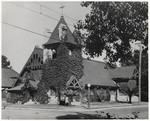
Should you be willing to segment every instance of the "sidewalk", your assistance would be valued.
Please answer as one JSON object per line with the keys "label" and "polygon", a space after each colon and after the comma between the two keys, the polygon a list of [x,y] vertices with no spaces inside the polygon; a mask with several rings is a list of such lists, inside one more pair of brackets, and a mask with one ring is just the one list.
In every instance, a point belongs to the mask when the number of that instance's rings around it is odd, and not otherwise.
{"label": "sidewalk", "polygon": [[[135,106],[144,105],[148,105],[148,102],[140,102],[140,104],[137,102],[131,103],[133,104],[128,103],[124,103],[112,102],[105,102],[103,103],[97,102],[93,103],[90,103],[90,109],[94,109],[103,108],[118,107],[122,107],[125,106],[123,107],[128,106]],[[87,104],[84,104],[83,107],[87,108]]]}
{"label": "sidewalk", "polygon": [[35,110],[46,110],[63,111],[69,112],[82,111],[86,111],[97,110],[104,109],[124,107],[131,107],[135,106],[133,107],[142,106],[148,106],[148,103],[146,102],[141,102],[140,104],[136,103],[128,104],[130,103],[123,103],[111,102],[99,103],[101,102],[98,102],[94,103],[90,103],[90,109],[87,108],[87,104],[83,104],[76,106],[63,106],[55,104],[36,104],[26,105],[10,104],[6,105],[2,104],[2,109],[14,109],[14,108],[19,110],[23,109],[28,110],[32,109]]}

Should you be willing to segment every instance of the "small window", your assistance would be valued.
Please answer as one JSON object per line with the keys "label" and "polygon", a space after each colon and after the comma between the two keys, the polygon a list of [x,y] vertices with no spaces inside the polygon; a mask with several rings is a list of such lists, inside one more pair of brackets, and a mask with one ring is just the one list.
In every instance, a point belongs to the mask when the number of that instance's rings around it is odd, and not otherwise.
{"label": "small window", "polygon": [[36,59],[38,59],[38,54],[36,54]]}
{"label": "small window", "polygon": [[33,59],[35,59],[35,53],[33,56]]}
{"label": "small window", "polygon": [[38,60],[40,62],[41,61],[40,56]]}

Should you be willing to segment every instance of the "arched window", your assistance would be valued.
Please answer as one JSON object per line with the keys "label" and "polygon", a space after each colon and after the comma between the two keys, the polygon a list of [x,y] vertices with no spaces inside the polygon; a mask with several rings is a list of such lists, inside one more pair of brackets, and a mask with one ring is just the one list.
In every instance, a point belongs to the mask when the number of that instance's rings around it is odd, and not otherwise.
{"label": "arched window", "polygon": [[38,59],[38,54],[36,54],[36,59]]}
{"label": "arched window", "polygon": [[41,60],[39,56],[38,61],[39,63]]}
{"label": "arched window", "polygon": [[52,50],[52,59],[55,59],[57,55],[56,50]]}
{"label": "arched window", "polygon": [[35,53],[33,56],[33,59],[35,59]]}

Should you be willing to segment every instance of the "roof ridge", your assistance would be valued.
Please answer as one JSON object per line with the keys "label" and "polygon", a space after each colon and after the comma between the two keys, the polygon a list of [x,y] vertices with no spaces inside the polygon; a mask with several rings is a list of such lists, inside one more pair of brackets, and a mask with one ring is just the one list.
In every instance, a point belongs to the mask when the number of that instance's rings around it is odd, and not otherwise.
{"label": "roof ridge", "polygon": [[35,47],[34,49],[42,49],[42,50],[44,49],[36,46]]}
{"label": "roof ridge", "polygon": [[129,67],[133,67],[131,66],[136,67],[136,65],[128,65],[130,66],[126,66],[116,67],[119,68]]}
{"label": "roof ridge", "polygon": [[88,59],[87,58],[83,58],[84,60],[93,61],[99,63],[101,63],[106,64],[106,63],[101,61]]}
{"label": "roof ridge", "polygon": [[[41,48],[37,48],[35,47],[33,51],[33,53],[37,53],[41,55],[41,51],[42,53],[43,54],[43,49]],[[42,56],[43,56],[43,55],[42,55]]]}

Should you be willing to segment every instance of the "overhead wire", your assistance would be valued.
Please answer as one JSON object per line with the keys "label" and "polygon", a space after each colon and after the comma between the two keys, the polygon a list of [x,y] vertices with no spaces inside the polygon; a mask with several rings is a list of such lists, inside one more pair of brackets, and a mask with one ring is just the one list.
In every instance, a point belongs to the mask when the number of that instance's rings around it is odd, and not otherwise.
{"label": "overhead wire", "polygon": [[[14,25],[4,21],[1,22],[4,24],[17,28],[17,29],[20,29],[31,33],[36,34],[38,35],[49,38],[50,37],[43,34],[34,31],[32,31],[28,29],[25,29],[25,28]],[[42,13],[40,13],[32,9],[25,7],[21,5],[19,5],[14,3],[10,3],[16,6],[20,7],[33,12],[44,16],[53,19],[54,20],[60,21],[58,19],[55,18]],[[60,13],[52,9],[54,11],[60,14]],[[70,25],[73,26],[73,25],[69,24]],[[53,38],[53,39],[56,39],[56,38]],[[39,4],[40,5],[40,4]],[[46,6],[45,6],[46,7]],[[50,9],[50,8],[49,8]],[[68,24],[68,23],[67,23]]]}
{"label": "overhead wire", "polygon": [[[59,21],[59,19],[57,19],[48,15],[41,13],[29,8],[25,7],[24,6],[13,3],[10,3],[16,6],[20,7],[33,12],[44,16],[50,18],[54,20]],[[67,24],[69,25],[73,27],[74,27],[72,24],[68,23]]]}
{"label": "overhead wire", "polygon": [[29,30],[15,25],[2,21],[2,23],[16,28],[29,32],[35,34],[45,37],[49,38],[49,37],[40,33]]}
{"label": "overhead wire", "polygon": [[59,21],[59,20],[55,18],[42,13],[40,13],[32,9],[25,7],[24,6],[13,3],[10,3],[16,6],[20,7],[33,12],[39,14],[43,15],[44,16],[52,19],[55,20]]}
{"label": "overhead wire", "polygon": [[[34,3],[43,7],[49,10],[61,15],[61,13],[50,8],[44,5],[40,4],[36,2],[34,2]],[[75,19],[64,14],[62,15],[72,20],[77,22],[78,20]]]}
{"label": "overhead wire", "polygon": [[52,9],[48,7],[43,5],[36,2],[33,2],[36,4],[43,7],[48,9],[56,13],[60,14],[62,13],[59,13],[59,12]]}
{"label": "overhead wire", "polygon": [[54,39],[58,41],[60,41],[58,38],[50,37],[40,33],[26,29],[22,27],[17,26],[6,22],[2,21],[2,23],[16,28],[29,32],[35,34],[48,38]]}

